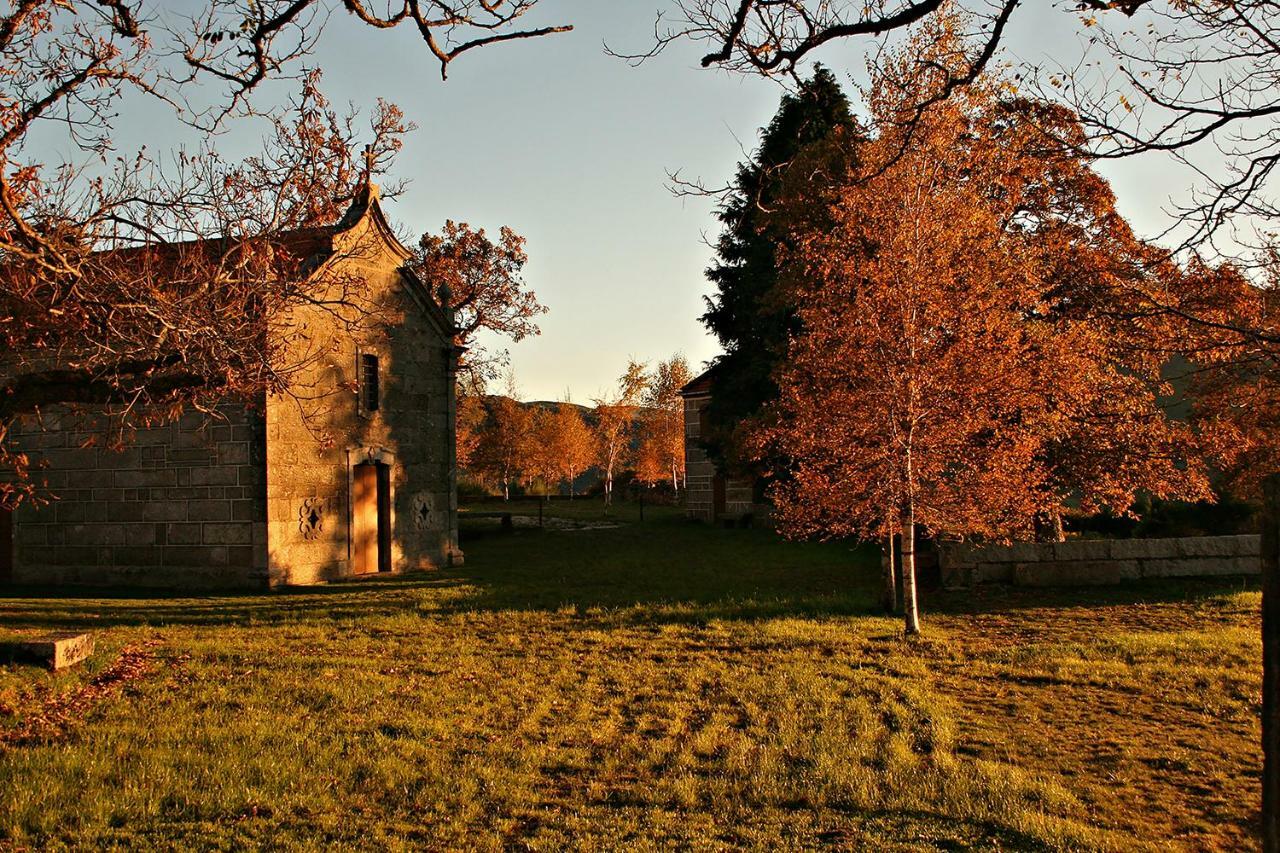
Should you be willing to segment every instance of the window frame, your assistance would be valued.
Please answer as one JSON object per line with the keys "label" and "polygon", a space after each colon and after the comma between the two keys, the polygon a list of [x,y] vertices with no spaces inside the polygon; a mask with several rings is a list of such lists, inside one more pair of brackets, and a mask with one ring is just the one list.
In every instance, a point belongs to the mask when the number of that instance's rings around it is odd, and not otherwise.
{"label": "window frame", "polygon": [[[382,386],[381,367],[381,359],[376,351],[368,350],[358,350],[356,361],[356,395],[358,412],[365,417],[370,417],[380,411]],[[369,374],[372,366],[372,395],[368,393],[370,389]]]}

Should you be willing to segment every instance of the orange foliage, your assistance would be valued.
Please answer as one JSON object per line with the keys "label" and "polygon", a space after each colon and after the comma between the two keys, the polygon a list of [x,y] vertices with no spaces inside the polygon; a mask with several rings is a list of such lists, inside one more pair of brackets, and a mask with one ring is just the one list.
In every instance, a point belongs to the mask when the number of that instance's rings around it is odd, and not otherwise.
{"label": "orange foliage", "polygon": [[600,464],[604,471],[604,498],[606,507],[611,505],[615,472],[628,462],[632,455],[631,448],[633,433],[638,413],[639,399],[648,381],[641,363],[630,361],[627,370],[619,380],[619,389],[616,397],[611,400],[597,399],[595,410],[595,430]]}
{"label": "orange foliage", "polygon": [[482,439],[486,417],[484,398],[473,395],[459,394],[457,398],[456,413],[456,463],[459,468],[467,469],[471,467]]}
{"label": "orange foliage", "polygon": [[[1069,498],[1126,512],[1138,487],[1163,495],[1206,496],[1203,467],[1189,455],[1190,434],[1167,419],[1157,404],[1159,358],[1140,343],[1160,330],[1125,314],[1120,277],[1138,274],[1144,251],[1115,212],[1108,188],[1082,164],[1045,149],[1029,104],[1008,101],[1000,80],[986,79],[932,109],[913,126],[904,119],[962,57],[949,20],[876,71],[869,101],[876,135],[860,152],[860,173],[822,193],[809,183],[810,163],[790,170],[806,182],[790,193],[794,230],[787,243],[783,283],[803,325],[778,376],[781,396],[753,432],[752,447],[759,460],[783,459],[774,491],[779,526],[791,536],[854,536],[881,541],[896,529],[902,532],[907,629],[917,630],[912,555],[915,525],[940,534],[998,537],[1030,533],[1038,519],[1061,511]],[[921,73],[916,55],[928,52],[939,68]],[[828,217],[830,228],[805,228],[803,223]],[[1059,114],[1035,118],[1067,121]]]}
{"label": "orange foliage", "polygon": [[560,480],[566,484],[571,498],[574,494],[574,480],[594,463],[598,454],[598,447],[595,435],[584,421],[581,411],[577,406],[565,402],[560,404],[549,418],[550,430],[550,468]]}
{"label": "orange foliage", "polygon": [[501,486],[505,498],[509,499],[511,486],[520,481],[528,463],[529,436],[532,430],[532,413],[518,401],[509,396],[496,396],[489,399],[488,419],[481,432],[471,462],[474,468]]}
{"label": "orange foliage", "polygon": [[636,460],[636,479],[651,485],[670,480],[674,491],[678,492],[684,480],[684,409],[680,391],[693,377],[685,357],[678,354],[665,361],[660,362],[648,378],[644,399],[645,408]]}
{"label": "orange foliage", "polygon": [[1254,285],[1238,268],[1228,265],[1213,267],[1193,261],[1178,292],[1182,300],[1172,311],[1189,319],[1187,348],[1198,365],[1192,375],[1192,415],[1201,431],[1204,445],[1224,474],[1225,486],[1240,497],[1258,497],[1265,477],[1280,472],[1280,262],[1280,247],[1273,247],[1266,253],[1261,286]]}
{"label": "orange foliage", "polygon": [[412,265],[416,274],[453,309],[456,329],[455,342],[466,350],[461,361],[464,383],[473,388],[482,388],[486,380],[493,379],[507,362],[506,352],[488,353],[475,342],[477,331],[484,329],[517,342],[541,332],[534,319],[547,311],[524,282],[522,271],[528,259],[525,250],[525,238],[504,225],[497,241],[490,239],[483,228],[475,229],[465,222],[458,223],[448,220],[439,236],[427,233],[420,238]]}

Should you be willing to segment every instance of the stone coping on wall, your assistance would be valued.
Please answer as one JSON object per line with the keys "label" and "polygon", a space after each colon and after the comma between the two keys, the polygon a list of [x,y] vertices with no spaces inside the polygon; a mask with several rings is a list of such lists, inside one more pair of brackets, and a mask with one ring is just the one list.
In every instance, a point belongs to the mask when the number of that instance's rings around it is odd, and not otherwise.
{"label": "stone coping on wall", "polygon": [[1076,586],[1116,584],[1126,580],[1149,578],[1255,575],[1260,573],[1261,542],[1258,534],[1154,539],[1072,540],[1056,543],[1015,543],[1008,545],[974,545],[963,543],[943,543],[940,548],[940,564],[944,586],[963,587],[979,583],[1009,583],[1021,586]]}

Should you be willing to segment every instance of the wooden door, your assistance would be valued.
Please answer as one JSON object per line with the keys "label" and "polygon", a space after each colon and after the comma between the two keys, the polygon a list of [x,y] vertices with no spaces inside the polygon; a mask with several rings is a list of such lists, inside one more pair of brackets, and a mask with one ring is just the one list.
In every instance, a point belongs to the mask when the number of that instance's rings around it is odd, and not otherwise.
{"label": "wooden door", "polygon": [[352,572],[358,574],[376,572],[379,568],[379,487],[378,466],[371,464],[360,464],[353,468],[352,508]]}
{"label": "wooden door", "polygon": [[712,480],[712,501],[713,505],[712,510],[712,514],[713,520],[719,518],[725,514],[726,508],[726,481],[724,476],[720,474],[715,474]]}
{"label": "wooden door", "polygon": [[12,512],[0,507],[0,583],[7,583],[12,582],[14,562],[14,550]]}
{"label": "wooden door", "polygon": [[377,542],[377,570],[381,572],[391,572],[391,541],[390,466],[383,464],[377,464],[376,472]]}

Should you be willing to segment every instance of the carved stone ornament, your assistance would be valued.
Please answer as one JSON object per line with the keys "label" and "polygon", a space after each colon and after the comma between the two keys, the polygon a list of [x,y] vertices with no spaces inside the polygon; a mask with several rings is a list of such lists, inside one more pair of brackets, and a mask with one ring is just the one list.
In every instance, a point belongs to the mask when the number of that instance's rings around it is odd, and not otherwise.
{"label": "carved stone ornament", "polygon": [[314,540],[319,538],[323,531],[325,504],[324,498],[313,497],[305,500],[302,504],[299,511],[299,528],[304,540]]}
{"label": "carved stone ornament", "polygon": [[433,511],[431,495],[425,494],[418,494],[414,499],[412,507],[413,522],[416,530],[423,531],[429,529]]}

